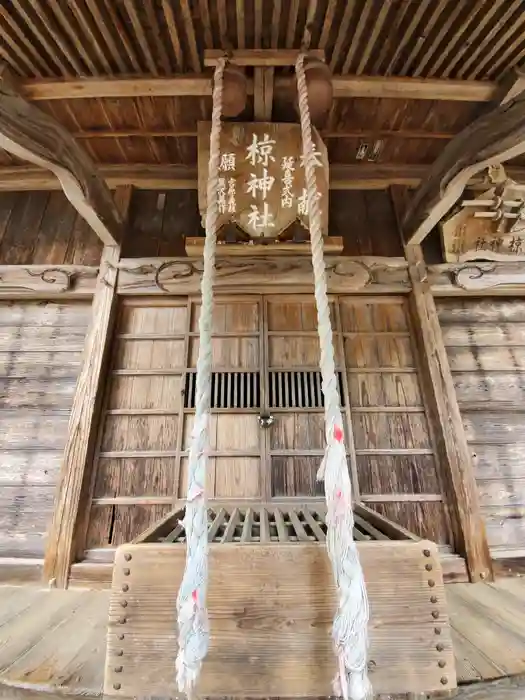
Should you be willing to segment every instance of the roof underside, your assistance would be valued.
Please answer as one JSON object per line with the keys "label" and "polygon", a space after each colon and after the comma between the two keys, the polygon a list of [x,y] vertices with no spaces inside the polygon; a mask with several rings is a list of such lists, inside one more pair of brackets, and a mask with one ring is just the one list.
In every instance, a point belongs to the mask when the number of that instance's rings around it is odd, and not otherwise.
{"label": "roof underside", "polygon": [[[307,0],[72,0],[66,3],[43,0],[13,0],[0,6],[0,55],[22,78],[152,76],[203,72],[204,49],[300,48],[309,4]],[[525,58],[525,12],[519,0],[318,0],[309,47],[323,49],[334,74],[452,79],[498,80]],[[73,132],[96,162],[107,164],[195,164],[197,160],[196,121],[211,117],[211,99],[207,97],[127,98],[40,101],[39,105]],[[355,164],[359,147],[365,142],[369,148],[365,164],[379,141],[373,161],[380,164],[431,164],[450,138],[476,117],[484,106],[474,102],[365,98],[337,99],[325,133],[331,163]],[[286,121],[294,119],[293,107],[274,94],[273,120]],[[1,151],[0,164],[8,165],[19,161]],[[252,98],[243,118],[253,120]]]}
{"label": "roof underside", "polygon": [[[43,0],[12,0],[0,9],[1,53],[16,72],[26,77],[124,75],[129,73],[159,75],[202,70],[204,48],[300,48],[308,6],[308,0],[179,0],[69,0],[68,4]],[[496,79],[525,58],[525,14],[521,0],[388,0],[319,0],[313,24],[311,47],[324,49],[332,70],[336,73],[470,79]]]}

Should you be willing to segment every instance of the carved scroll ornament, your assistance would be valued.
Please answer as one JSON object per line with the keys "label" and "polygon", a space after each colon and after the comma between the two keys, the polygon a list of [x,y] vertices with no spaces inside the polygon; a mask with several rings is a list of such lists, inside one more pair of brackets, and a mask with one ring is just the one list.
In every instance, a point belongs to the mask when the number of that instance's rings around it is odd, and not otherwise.
{"label": "carved scroll ornament", "polygon": [[[216,265],[216,287],[220,289],[252,288],[254,292],[263,287],[276,288],[286,286],[309,289],[314,286],[310,259],[297,257],[255,256],[248,258],[218,258]],[[140,264],[133,265],[132,259],[120,261],[118,289],[120,294],[144,293],[169,293],[190,294],[199,293],[202,270],[202,260],[185,258],[168,260],[145,260]],[[376,284],[394,284],[403,289],[408,288],[406,261],[399,259],[376,259],[372,258],[356,259],[340,257],[326,257],[328,289],[332,293],[346,293],[358,291]]]}
{"label": "carved scroll ornament", "polygon": [[88,294],[93,293],[96,279],[98,274],[98,268],[93,267],[57,266],[53,267],[37,266],[0,266],[0,296],[23,294],[36,294],[43,295],[50,294],[81,293]]}

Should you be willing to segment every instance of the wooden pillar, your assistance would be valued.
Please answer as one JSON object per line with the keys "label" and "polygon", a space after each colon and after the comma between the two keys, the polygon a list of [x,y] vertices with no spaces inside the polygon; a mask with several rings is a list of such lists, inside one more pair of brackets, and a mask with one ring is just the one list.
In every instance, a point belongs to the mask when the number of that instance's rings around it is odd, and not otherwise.
{"label": "wooden pillar", "polygon": [[[92,307],[92,319],[86,338],[81,371],[78,379],[69,422],[68,434],[56,496],[53,518],[48,537],[44,565],[44,578],[46,582],[52,582],[58,587],[66,587],[75,549],[74,545],[78,517],[83,495],[89,481],[89,474],[98,424],[98,417],[104,388],[107,357],[113,331],[116,303],[117,264],[120,258],[120,245],[104,246]],[[124,221],[127,217],[131,196],[131,186],[117,188],[115,199]]]}
{"label": "wooden pillar", "polygon": [[[453,532],[457,552],[465,558],[471,582],[493,579],[492,563],[479,503],[478,493],[470,451],[468,445],[434,299],[428,282],[425,261],[420,245],[405,245],[405,253],[409,266],[409,275],[412,287],[410,305],[430,417],[433,422],[437,452],[447,492],[447,500],[450,506]],[[407,193],[405,189],[390,188],[398,222],[405,205]]]}

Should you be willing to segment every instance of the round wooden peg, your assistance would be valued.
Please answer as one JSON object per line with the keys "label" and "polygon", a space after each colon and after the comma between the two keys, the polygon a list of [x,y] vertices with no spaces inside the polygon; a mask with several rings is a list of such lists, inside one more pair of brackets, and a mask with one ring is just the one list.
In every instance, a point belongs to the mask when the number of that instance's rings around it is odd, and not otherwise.
{"label": "round wooden peg", "polygon": [[[332,75],[330,69],[327,64],[320,60],[315,58],[306,58],[304,64],[305,75],[308,93],[308,102],[311,121],[314,126],[319,127],[324,126],[333,102],[333,94]],[[298,103],[296,99],[296,108],[298,111]]]}
{"label": "round wooden peg", "polygon": [[227,63],[223,75],[222,115],[227,118],[236,117],[245,109],[247,97],[247,82],[245,74],[242,68],[232,63]]}

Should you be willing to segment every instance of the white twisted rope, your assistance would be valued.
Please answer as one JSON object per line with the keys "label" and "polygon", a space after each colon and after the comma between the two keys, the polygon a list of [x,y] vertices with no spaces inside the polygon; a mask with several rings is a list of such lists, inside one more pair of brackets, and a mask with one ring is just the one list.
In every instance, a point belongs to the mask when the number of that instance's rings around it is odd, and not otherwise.
{"label": "white twisted rope", "polygon": [[196,409],[188,462],[188,487],[184,525],[187,544],[185,569],[177,600],[179,637],[179,648],[176,663],[178,689],[190,696],[200,673],[202,663],[208,651],[209,633],[206,599],[208,572],[208,529],[205,491],[207,458],[209,443],[208,427],[211,395],[213,285],[217,232],[217,225],[219,214],[217,197],[219,170],[223,78],[226,59],[221,57],[215,70],[213,94],[213,105],[207,192],[206,233],[203,256],[204,262],[201,290],[201,308],[199,320],[199,350],[196,375]]}
{"label": "white twisted rope", "polygon": [[334,683],[334,694],[352,700],[363,700],[371,695],[371,686],[367,677],[368,625],[369,609],[363,574],[353,536],[353,519],[351,485],[346,457],[343,426],[335,367],[334,353],[324,257],[320,207],[317,195],[314,152],[304,65],[305,56],[301,52],[296,63],[296,69],[307,195],[312,256],[320,349],[320,366],[325,407],[326,450],[318,473],[318,480],[324,479],[327,508],[327,546],[338,594],[339,604],[334,620],[332,633],[338,662],[338,670]]}

